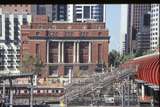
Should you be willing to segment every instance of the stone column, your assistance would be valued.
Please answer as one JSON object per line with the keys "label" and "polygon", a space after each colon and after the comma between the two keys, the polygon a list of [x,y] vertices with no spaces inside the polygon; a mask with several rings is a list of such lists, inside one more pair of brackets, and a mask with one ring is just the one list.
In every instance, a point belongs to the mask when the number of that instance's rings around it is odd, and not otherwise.
{"label": "stone column", "polygon": [[79,63],[79,41],[77,44],[77,63]]}
{"label": "stone column", "polygon": [[76,42],[74,42],[73,47],[73,63],[77,62],[76,61]]}
{"label": "stone column", "polygon": [[60,50],[61,44],[62,43],[58,42],[58,63],[60,63],[60,59],[61,55]]}
{"label": "stone column", "polygon": [[64,42],[62,42],[62,63],[64,63]]}
{"label": "stone column", "polygon": [[88,53],[88,63],[91,63],[91,42],[89,42],[89,46]]}

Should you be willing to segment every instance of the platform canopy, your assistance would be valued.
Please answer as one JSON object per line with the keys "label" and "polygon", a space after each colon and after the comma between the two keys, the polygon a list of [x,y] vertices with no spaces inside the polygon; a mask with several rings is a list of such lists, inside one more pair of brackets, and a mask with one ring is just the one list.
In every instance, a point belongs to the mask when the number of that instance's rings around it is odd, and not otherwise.
{"label": "platform canopy", "polygon": [[11,79],[21,78],[33,76],[35,74],[31,72],[32,73],[8,73],[0,74],[0,80]]}
{"label": "platform canopy", "polygon": [[160,54],[154,54],[156,55],[151,55],[144,57],[144,56],[130,60],[127,62],[121,65],[122,68],[126,68],[132,65],[137,65],[138,68],[137,69],[136,75],[138,80],[141,80],[145,82],[146,83],[156,85],[160,85]]}

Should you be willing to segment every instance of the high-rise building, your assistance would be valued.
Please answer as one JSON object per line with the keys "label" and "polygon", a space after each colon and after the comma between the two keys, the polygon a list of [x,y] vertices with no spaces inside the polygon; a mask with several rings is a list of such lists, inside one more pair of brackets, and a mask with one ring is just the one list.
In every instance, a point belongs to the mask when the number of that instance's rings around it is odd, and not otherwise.
{"label": "high-rise building", "polygon": [[150,49],[153,50],[154,50],[159,47],[160,35],[160,4],[151,4],[151,18],[150,22],[151,20],[150,27],[150,41],[151,41],[150,45]]}
{"label": "high-rise building", "polygon": [[103,22],[105,21],[105,5],[101,4],[73,4],[63,5],[57,4],[59,5],[32,5],[32,15],[47,15],[49,17],[49,21],[61,21],[78,22],[84,22],[90,20],[90,21]]}
{"label": "high-rise building", "polygon": [[135,51],[140,52],[141,52],[141,53],[146,51],[150,49],[150,12],[143,14],[142,18],[141,16],[140,25],[140,30],[136,35],[136,39],[137,45],[136,43],[137,50]]}
{"label": "high-rise building", "polygon": [[47,15],[49,17],[49,21],[66,21],[67,19],[67,5],[60,4],[58,5],[32,5],[32,15]]}
{"label": "high-rise building", "polygon": [[120,30],[120,52],[121,54],[125,53],[125,36],[127,32],[127,20],[126,22],[127,18],[127,7],[128,5],[127,4],[123,4],[122,6],[121,4],[121,15],[120,19],[121,17],[120,23],[120,27],[121,25]]}
{"label": "high-rise building", "polygon": [[13,12],[14,14],[10,13],[13,11],[9,12],[1,10],[0,17],[0,54],[0,70],[4,72],[16,72],[20,71],[18,70],[20,63],[20,56],[21,34],[21,25],[25,24],[29,24],[31,21],[31,15],[28,15],[28,13],[24,13],[24,12],[18,14]]}
{"label": "high-rise building", "polygon": [[76,4],[72,5],[74,4],[70,4],[68,5],[67,6],[67,18],[69,22],[84,22],[89,20],[92,21],[101,22],[105,22],[105,11],[106,13],[105,9],[106,9],[104,4]]}
{"label": "high-rise building", "polygon": [[127,46],[128,44],[127,48],[128,47],[126,50],[127,53],[132,53],[136,52],[136,48],[137,50],[136,45],[137,47],[136,35],[139,31],[140,33],[140,27],[141,27],[140,25],[141,19],[145,13],[149,12],[151,8],[151,5],[149,4],[129,4],[128,7],[128,16],[127,23],[128,21],[127,26],[127,37],[128,35],[127,40],[128,38],[127,42],[128,40],[127,44],[128,42]]}

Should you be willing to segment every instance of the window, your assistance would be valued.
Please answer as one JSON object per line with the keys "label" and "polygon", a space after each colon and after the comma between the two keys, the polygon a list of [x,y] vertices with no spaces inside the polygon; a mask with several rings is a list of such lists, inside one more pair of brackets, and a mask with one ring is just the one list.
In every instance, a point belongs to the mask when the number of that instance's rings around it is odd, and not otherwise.
{"label": "window", "polygon": [[88,66],[80,66],[80,70],[82,70],[83,71],[88,70]]}
{"label": "window", "polygon": [[102,56],[103,58],[102,53],[102,44],[98,44],[98,63],[102,63]]}
{"label": "window", "polygon": [[148,14],[144,14],[143,25],[145,26],[149,26],[150,24],[150,15]]}
{"label": "window", "polygon": [[23,18],[23,23],[24,25],[28,24],[27,19],[28,18]]}
{"label": "window", "polygon": [[87,32],[80,32],[80,37],[87,36]]}
{"label": "window", "polygon": [[39,58],[40,54],[40,45],[38,44],[36,44],[36,57]]}
{"label": "window", "polygon": [[71,66],[65,66],[64,69],[64,76],[68,76],[69,74],[69,70],[71,69],[72,71],[73,67]]}
{"label": "window", "polygon": [[36,36],[39,36],[40,32],[36,32]]}
{"label": "window", "polygon": [[72,32],[65,32],[65,36],[72,36]]}
{"label": "window", "polygon": [[45,15],[46,14],[46,10],[45,5],[37,5],[37,15]]}
{"label": "window", "polygon": [[84,18],[90,18],[90,7],[88,6],[84,6],[84,12],[83,10],[84,16]]}
{"label": "window", "polygon": [[82,14],[76,14],[76,18],[82,18]]}
{"label": "window", "polygon": [[58,75],[58,66],[49,66],[49,75]]}

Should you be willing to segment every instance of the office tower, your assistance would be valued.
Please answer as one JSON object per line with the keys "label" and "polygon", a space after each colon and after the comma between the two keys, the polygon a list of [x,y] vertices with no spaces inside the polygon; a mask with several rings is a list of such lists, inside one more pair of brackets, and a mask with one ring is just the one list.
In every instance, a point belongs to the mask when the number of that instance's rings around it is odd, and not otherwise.
{"label": "office tower", "polygon": [[127,45],[128,48],[126,49],[127,53],[135,53],[136,51],[137,42],[136,39],[136,35],[139,31],[140,33],[140,27],[141,19],[145,13],[149,12],[151,8],[151,5],[149,4],[129,4],[128,7],[128,16],[127,23],[128,21],[127,26],[127,35],[128,41],[127,39],[128,43],[127,41],[128,45],[127,43],[128,47]]}
{"label": "office tower", "polygon": [[101,22],[105,22],[105,11],[106,13],[105,9],[106,9],[104,4],[76,4],[72,5],[74,4],[71,4],[67,5],[67,18],[69,22],[79,22],[92,21]]}
{"label": "office tower", "polygon": [[3,14],[1,10],[0,17],[0,54],[0,71],[1,69],[3,73],[8,72],[17,72],[19,71],[20,59],[20,54],[21,36],[21,25],[24,24],[29,24],[31,21],[31,15],[23,14],[13,14],[5,12]]}
{"label": "office tower", "polygon": [[151,18],[150,22],[151,20],[150,27],[150,41],[151,41],[150,45],[150,49],[153,50],[154,50],[159,47],[160,35],[160,4],[151,4]]}
{"label": "office tower", "polygon": [[141,53],[145,52],[150,49],[150,12],[147,12],[149,13],[145,13],[141,18],[140,23],[140,31],[136,34],[136,38],[137,44],[136,43],[137,50],[136,51]]}
{"label": "office tower", "polygon": [[49,21],[66,21],[67,19],[67,5],[66,5],[60,4],[62,5],[32,5],[32,15],[47,15],[49,17]]}
{"label": "office tower", "polygon": [[120,53],[123,54],[125,53],[125,36],[127,32],[127,20],[126,22],[127,18],[127,7],[128,5],[127,4],[123,4],[122,6],[121,4],[121,15],[120,19],[121,17],[120,23],[120,27],[121,25],[120,30]]}

